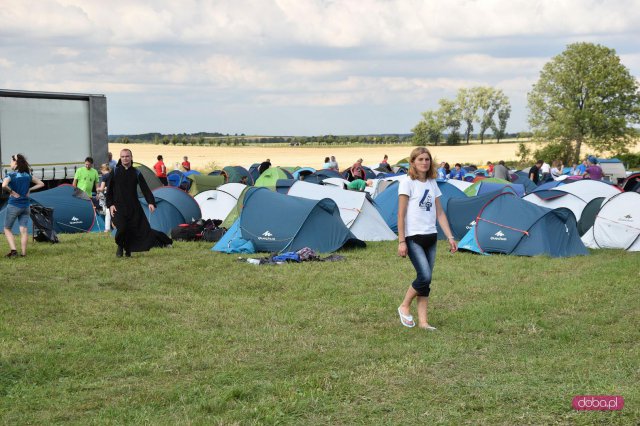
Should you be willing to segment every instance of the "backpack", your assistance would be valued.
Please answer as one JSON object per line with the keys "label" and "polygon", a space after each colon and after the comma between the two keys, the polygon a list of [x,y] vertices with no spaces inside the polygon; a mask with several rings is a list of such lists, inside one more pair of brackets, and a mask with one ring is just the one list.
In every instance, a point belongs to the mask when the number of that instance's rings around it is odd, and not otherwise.
{"label": "backpack", "polygon": [[210,242],[216,242],[220,240],[225,233],[226,233],[227,229],[223,227],[214,227],[212,228],[205,228],[202,234],[202,240]]}
{"label": "backpack", "polygon": [[198,240],[202,238],[202,234],[204,230],[204,225],[201,223],[195,222],[187,224],[181,224],[171,230],[171,237],[173,240],[186,241],[194,241]]}

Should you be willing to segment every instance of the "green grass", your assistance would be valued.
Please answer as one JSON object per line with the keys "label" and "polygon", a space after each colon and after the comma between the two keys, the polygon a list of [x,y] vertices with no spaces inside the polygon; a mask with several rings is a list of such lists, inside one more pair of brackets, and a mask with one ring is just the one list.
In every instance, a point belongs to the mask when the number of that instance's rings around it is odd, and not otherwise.
{"label": "green grass", "polygon": [[[344,251],[345,262],[256,266],[236,261],[238,256],[213,253],[207,243],[176,243],[174,248],[136,254],[130,259],[115,259],[113,239],[99,235],[63,235],[59,245],[31,244],[27,259],[0,259],[4,278],[0,288],[0,419],[3,424],[116,424],[127,423],[172,424],[635,424],[640,420],[639,347],[640,253],[594,250],[590,256],[567,259],[479,256],[466,253],[451,255],[440,245],[430,303],[430,322],[440,329],[433,333],[401,327],[395,311],[414,273],[409,261],[395,256],[395,243],[370,243],[366,250]],[[572,397],[585,394],[624,396],[624,410],[615,412],[576,412],[571,407]]]}

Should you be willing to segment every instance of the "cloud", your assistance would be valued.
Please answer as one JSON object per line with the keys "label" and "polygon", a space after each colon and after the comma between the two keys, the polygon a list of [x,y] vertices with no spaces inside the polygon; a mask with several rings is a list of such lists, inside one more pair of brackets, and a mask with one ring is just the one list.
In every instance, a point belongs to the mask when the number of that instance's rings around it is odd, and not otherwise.
{"label": "cloud", "polygon": [[[597,0],[447,0],[186,0],[179,2],[164,0],[39,0],[36,7],[22,0],[3,0],[0,14],[0,88],[104,93],[135,114],[136,105],[145,107],[145,119],[172,116],[167,106],[183,110],[194,105],[214,105],[226,114],[258,108],[287,109],[286,120],[302,123],[317,111],[332,110],[344,123],[335,126],[367,126],[350,117],[363,117],[380,124],[399,110],[420,116],[418,111],[437,106],[438,97],[453,97],[459,88],[487,85],[502,89],[522,109],[528,92],[537,79],[542,66],[570,42],[588,40],[615,48],[634,76],[640,74],[639,28],[640,10],[632,0],[601,1]],[[382,117],[370,117],[359,112],[373,107]],[[178,120],[172,124],[177,132],[186,130]],[[109,126],[120,132],[117,121]],[[211,123],[203,117],[202,129]],[[520,130],[526,125],[522,121],[515,126]],[[236,122],[250,119],[237,116]],[[158,124],[149,121],[149,130]],[[525,115],[514,111],[513,117]]]}

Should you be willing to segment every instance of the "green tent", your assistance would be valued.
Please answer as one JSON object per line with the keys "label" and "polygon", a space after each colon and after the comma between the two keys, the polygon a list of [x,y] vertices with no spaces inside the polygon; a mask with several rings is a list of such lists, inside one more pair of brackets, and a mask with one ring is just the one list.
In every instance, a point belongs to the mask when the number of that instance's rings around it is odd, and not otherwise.
{"label": "green tent", "polygon": [[206,175],[193,174],[186,177],[192,182],[189,188],[189,192],[193,197],[199,193],[209,190],[213,190],[217,188],[225,183],[225,176],[221,175],[212,176]]}
{"label": "green tent", "polygon": [[476,196],[480,187],[483,182],[488,183],[488,182],[506,184],[508,185],[511,184],[509,181],[497,178],[484,178],[477,181],[471,185],[466,188],[463,192],[468,196]]}
{"label": "green tent", "polygon": [[278,167],[270,167],[262,173],[256,181],[254,186],[259,187],[266,187],[271,190],[275,191],[277,182],[280,179],[293,179],[292,175],[286,170],[282,168]]}
{"label": "green tent", "polygon": [[242,180],[243,177],[246,177],[246,182],[243,182],[247,185],[253,185],[253,178],[246,168],[239,166],[228,166],[223,168],[222,173],[227,176],[227,183],[243,183]]}

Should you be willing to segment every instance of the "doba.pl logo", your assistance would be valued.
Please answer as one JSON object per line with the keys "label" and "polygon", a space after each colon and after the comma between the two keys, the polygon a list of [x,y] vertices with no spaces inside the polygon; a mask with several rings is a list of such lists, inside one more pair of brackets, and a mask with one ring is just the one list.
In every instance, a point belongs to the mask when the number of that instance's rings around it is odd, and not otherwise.
{"label": "doba.pl logo", "polygon": [[576,410],[605,410],[609,411],[618,410],[622,410],[624,404],[624,400],[622,396],[604,396],[584,395],[582,396],[575,396],[572,401],[572,407]]}

